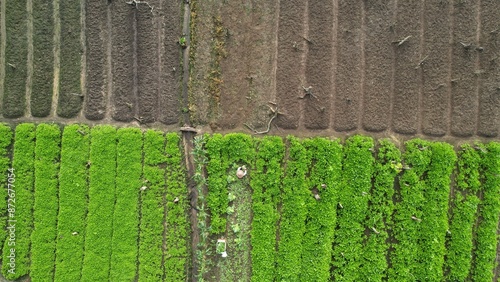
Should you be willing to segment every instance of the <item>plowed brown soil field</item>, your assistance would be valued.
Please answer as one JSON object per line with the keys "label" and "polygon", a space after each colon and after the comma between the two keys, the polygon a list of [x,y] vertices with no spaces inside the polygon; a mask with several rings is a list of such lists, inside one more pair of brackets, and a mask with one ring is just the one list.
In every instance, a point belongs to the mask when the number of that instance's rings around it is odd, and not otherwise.
{"label": "plowed brown soil field", "polygon": [[[340,136],[361,133],[377,136],[422,137],[455,140],[482,138],[498,138],[500,123],[500,2],[493,0],[471,1],[452,0],[438,1],[341,1],[337,0],[241,1],[192,0],[108,1],[82,1],[70,3],[57,1],[45,6],[24,5],[29,13],[9,11],[14,5],[7,4],[1,11],[2,25],[0,87],[2,120],[28,121],[32,120],[66,122],[78,121],[96,123],[133,123],[144,126],[177,127],[188,124],[206,132],[244,131],[257,133]],[[178,44],[185,39],[189,46]],[[46,57],[40,53],[51,51]]]}

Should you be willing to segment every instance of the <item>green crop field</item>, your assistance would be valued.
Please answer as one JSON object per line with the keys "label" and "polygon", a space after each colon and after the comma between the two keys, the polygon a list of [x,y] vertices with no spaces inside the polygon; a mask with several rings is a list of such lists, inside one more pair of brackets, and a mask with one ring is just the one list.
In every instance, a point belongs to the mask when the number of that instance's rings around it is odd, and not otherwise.
{"label": "green crop field", "polygon": [[[238,133],[195,136],[193,149],[185,145],[179,133],[99,125],[92,127],[79,124],[68,125],[23,123],[13,127],[0,123],[0,183],[3,200],[0,204],[1,217],[2,275],[12,281],[28,276],[34,281],[263,281],[493,281],[495,276],[500,208],[500,142],[465,144],[455,147],[447,143],[413,139],[399,147],[389,140],[357,135],[344,139],[280,137],[270,136],[260,138]],[[186,168],[192,162],[192,171]]]}

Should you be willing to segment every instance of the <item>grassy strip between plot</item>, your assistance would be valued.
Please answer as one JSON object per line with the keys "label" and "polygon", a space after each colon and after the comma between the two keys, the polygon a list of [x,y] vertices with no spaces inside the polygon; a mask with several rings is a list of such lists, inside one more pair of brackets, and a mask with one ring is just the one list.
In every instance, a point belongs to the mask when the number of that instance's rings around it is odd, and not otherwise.
{"label": "grassy strip between plot", "polygon": [[182,165],[183,161],[183,155],[180,149],[180,136],[176,133],[166,133],[166,140],[166,182],[167,187],[166,198],[166,234],[165,239],[166,248],[164,256],[165,277],[165,281],[186,281],[189,253],[189,220],[187,216],[188,200],[188,191],[186,185],[186,176],[185,171]]}
{"label": "grassy strip between plot", "polygon": [[289,156],[287,160],[284,179],[283,180],[282,207],[281,220],[279,228],[279,233],[280,239],[278,245],[277,270],[277,281],[299,281],[298,279],[301,269],[302,241],[305,230],[305,221],[307,214],[307,209],[305,203],[307,197],[311,197],[307,185],[306,176],[310,163],[310,155],[299,140],[294,137],[288,137],[289,147]]}
{"label": "grassy strip between plot", "polygon": [[17,1],[6,1],[5,6],[6,41],[5,52],[5,79],[3,92],[3,116],[10,118],[20,117],[24,115],[26,100],[27,59],[27,23],[26,0],[19,0]]}
{"label": "grassy strip between plot", "polygon": [[[224,137],[224,144],[222,152],[223,159],[226,161],[223,168],[226,172],[225,178],[228,191],[227,197],[229,204],[227,211],[227,219],[228,227],[226,231],[227,253],[233,258],[229,260],[219,260],[220,274],[221,281],[249,281],[251,276],[251,240],[250,236],[251,222],[252,196],[248,180],[251,174],[255,152],[253,140],[249,135],[236,133],[234,134],[229,134]],[[248,170],[248,175],[239,179],[236,174],[239,167],[244,167]]]}
{"label": "grassy strip between plot", "polygon": [[208,222],[208,216],[205,199],[204,190],[206,183],[206,179],[204,173],[204,169],[208,161],[207,153],[204,148],[207,136],[203,135],[194,137],[194,149],[192,153],[195,166],[195,172],[193,176],[193,179],[196,184],[196,187],[198,195],[198,200],[197,207],[198,211],[197,216],[197,225],[199,232],[199,242],[196,251],[195,263],[193,261],[194,267],[198,267],[198,273],[196,274],[196,280],[201,282],[205,281],[204,276],[209,270],[209,255],[211,254],[209,246],[207,246],[210,234]]}
{"label": "grassy strip between plot", "polygon": [[87,210],[87,195],[88,191],[87,176],[89,156],[90,140],[90,131],[87,126],[74,124],[65,127],[62,138],[61,151],[61,160],[59,178],[59,207],[57,231],[56,256],[56,267],[54,281],[66,282],[67,281],[80,281],[81,277],[81,268],[83,263],[85,230],[85,222]]}
{"label": "grassy strip between plot", "polygon": [[403,156],[404,163],[403,167],[404,171],[400,179],[400,191],[396,195],[395,213],[393,218],[394,222],[393,235],[397,243],[392,243],[393,252],[390,253],[390,261],[392,265],[388,272],[388,281],[415,281],[413,274],[417,261],[421,255],[418,246],[418,241],[421,230],[420,223],[422,220],[423,211],[425,182],[421,180],[428,171],[431,159],[432,151],[428,148],[429,142],[417,139],[406,142],[406,150]]}
{"label": "grassy strip between plot", "polygon": [[[11,193],[10,189],[15,189],[15,183],[11,183],[15,181],[15,177],[9,177],[12,176],[9,170],[11,162],[9,157],[10,153],[10,147],[13,141],[13,134],[11,129],[8,125],[0,123],[0,173],[3,173],[0,177],[0,242],[0,246],[3,246],[8,233],[6,228],[7,218],[7,213],[8,203],[7,196]],[[0,255],[2,250],[0,249]]]}
{"label": "grassy strip between plot", "polygon": [[[15,136],[13,162],[12,168],[15,175],[15,190],[9,193],[8,222],[7,227],[9,235],[4,245],[2,272],[7,279],[13,280],[28,274],[30,261],[30,238],[33,227],[33,217],[32,210],[34,199],[33,195],[34,179],[35,128],[34,124],[25,123],[17,126],[15,132]],[[13,255],[15,262],[11,264]]]}
{"label": "grassy strip between plot", "polygon": [[116,158],[116,129],[111,126],[103,125],[92,127],[91,132],[90,161],[89,176],[89,189],[88,194],[89,198],[85,242],[85,252],[84,256],[81,281],[104,281],[108,280],[111,255],[111,245],[113,229],[113,213],[115,198]]}
{"label": "grassy strip between plot", "polygon": [[335,234],[333,268],[334,266],[333,275],[335,280],[342,279],[345,281],[359,281],[363,279],[360,274],[367,271],[359,268],[369,267],[369,265],[363,265],[363,246],[365,227],[365,220],[368,210],[368,199],[370,198],[371,184],[374,167],[374,158],[372,155],[374,144],[371,138],[357,135],[347,139],[344,147],[343,174],[342,188],[339,194],[339,202],[337,212],[337,230]]}
{"label": "grassy strip between plot", "polygon": [[389,235],[388,233],[392,227],[392,215],[394,211],[393,197],[394,193],[394,181],[396,176],[402,170],[401,159],[401,154],[398,148],[391,142],[383,139],[379,141],[379,147],[375,166],[374,181],[369,202],[368,217],[366,218],[365,227],[369,230],[365,241],[364,252],[364,266],[362,269],[361,277],[370,277],[370,281],[383,281],[387,276],[387,270],[388,266],[386,257],[387,257],[390,246],[388,242]]}
{"label": "grassy strip between plot", "polygon": [[165,191],[165,169],[160,166],[165,164],[165,156],[164,152],[165,146],[165,137],[161,131],[149,130],[144,133],[144,154],[143,175],[144,181],[141,196],[141,207],[139,249],[139,281],[159,281],[163,279],[164,269],[162,264],[163,254],[163,236],[164,230],[163,226],[164,212],[164,202],[163,198]]}
{"label": "grassy strip between plot", "polygon": [[456,160],[456,156],[452,146],[442,142],[433,142],[426,148],[424,147],[420,150],[432,150],[431,160],[429,166],[429,170],[425,180],[424,197],[424,201],[420,226],[420,237],[418,243],[420,250],[420,255],[418,258],[418,263],[413,273],[417,281],[443,281],[444,277],[443,268],[444,262],[444,258],[446,251],[445,240],[448,229],[448,211],[451,176]]}
{"label": "grassy strip between plot", "polygon": [[299,277],[299,281],[328,281],[330,277],[330,272],[332,253],[332,247],[336,223],[337,194],[340,189],[342,164],[342,147],[338,141],[333,141],[322,138],[304,139],[304,145],[311,155],[311,168],[309,174],[307,186],[310,190],[306,198],[306,205],[308,212],[306,220],[305,233],[302,242],[302,252],[301,271]]}
{"label": "grassy strip between plot", "polygon": [[139,203],[138,199],[141,185],[142,167],[142,133],[140,129],[136,128],[122,128],[117,131],[117,136],[118,142],[117,146],[116,193],[116,200],[113,217],[113,230],[112,245],[111,264],[109,281],[133,281],[136,275],[138,247]]}
{"label": "grassy strip between plot", "polygon": [[76,116],[82,108],[83,99],[81,84],[81,64],[82,48],[80,36],[81,36],[81,25],[80,18],[81,12],[80,1],[60,1],[60,10],[61,32],[60,64],[59,97],[57,113],[59,116],[68,118]]}
{"label": "grassy strip between plot", "polygon": [[39,124],[36,130],[35,165],[35,177],[34,210],[33,214],[34,220],[34,229],[31,236],[31,263],[30,276],[33,281],[53,281],[54,277],[56,240],[57,232],[58,192],[58,176],[59,170],[61,134],[60,129],[57,125]]}
{"label": "grassy strip between plot", "polygon": [[479,200],[475,193],[479,190],[481,185],[479,175],[480,157],[476,150],[466,143],[462,147],[459,153],[456,186],[454,196],[452,200],[452,210],[450,230],[451,233],[449,237],[445,264],[446,266],[446,281],[465,281],[469,275],[471,264],[473,241],[473,228]]}
{"label": "grassy strip between plot", "polygon": [[54,61],[53,50],[53,35],[54,31],[53,14],[53,1],[32,1],[33,9],[33,66],[32,89],[30,100],[31,106],[31,114],[36,117],[44,117],[50,114],[52,99],[54,74],[53,69]]}
{"label": "grassy strip between plot", "polygon": [[497,244],[497,228],[500,210],[500,143],[492,142],[485,145],[480,145],[481,162],[483,193],[483,198],[479,205],[479,224],[477,228],[476,245],[474,252],[475,259],[472,270],[472,281],[492,281],[494,276],[493,271],[495,267]]}
{"label": "grassy strip between plot", "polygon": [[281,179],[283,176],[283,169],[281,165],[283,161],[285,149],[282,139],[279,137],[266,137],[257,141],[257,152],[255,164],[250,183],[253,190],[252,199],[253,218],[251,231],[252,281],[276,281],[276,261],[277,257],[276,240],[277,227],[279,218],[278,203],[280,203],[280,195]]}

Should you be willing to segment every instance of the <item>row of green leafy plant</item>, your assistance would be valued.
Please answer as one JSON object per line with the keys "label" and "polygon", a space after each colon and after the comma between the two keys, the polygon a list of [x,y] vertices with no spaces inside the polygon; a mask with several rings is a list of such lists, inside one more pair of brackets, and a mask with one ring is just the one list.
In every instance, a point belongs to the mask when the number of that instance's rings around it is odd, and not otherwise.
{"label": "row of green leafy plant", "polygon": [[60,154],[61,132],[59,126],[52,124],[40,124],[36,129],[35,164],[35,178],[33,216],[34,218],[33,231],[31,235],[31,257],[30,276],[33,281],[52,281],[54,276],[55,252],[56,248],[58,199],[58,178],[60,158]]}
{"label": "row of green leafy plant", "polygon": [[81,281],[104,281],[108,279],[110,262],[112,247],[111,241],[113,230],[113,214],[115,198],[116,158],[116,129],[111,126],[103,125],[105,126],[97,126],[92,128],[90,134],[91,143],[90,148],[90,157],[88,165],[89,169],[88,180],[89,180],[88,197],[83,264]]}
{"label": "row of green leafy plant", "polygon": [[59,176],[59,205],[57,223],[56,257],[54,281],[80,281],[83,261],[84,257],[84,246],[86,223],[88,188],[88,166],[90,147],[90,128],[85,125],[81,125],[74,124],[65,127],[63,132],[61,146],[61,158]]}

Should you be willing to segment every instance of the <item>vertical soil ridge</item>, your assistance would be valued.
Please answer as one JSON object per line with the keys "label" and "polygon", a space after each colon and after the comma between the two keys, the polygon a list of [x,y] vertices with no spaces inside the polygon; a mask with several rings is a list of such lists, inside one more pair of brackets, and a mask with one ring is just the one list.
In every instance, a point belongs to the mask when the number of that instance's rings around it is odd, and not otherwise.
{"label": "vertical soil ridge", "polygon": [[33,0],[27,0],[27,8],[26,6],[27,12],[27,62],[26,85],[26,96],[25,105],[26,109],[25,110],[25,117],[31,117],[31,97],[32,89],[33,67],[33,55],[34,57],[33,48]]}
{"label": "vertical soil ridge", "polygon": [[[480,78],[477,75],[475,78],[475,90],[476,100],[475,102],[477,106],[476,114],[474,118],[475,123],[474,134],[479,135],[480,116],[481,102],[480,96],[481,82]],[[482,28],[481,19],[481,6],[482,8],[481,0],[477,0],[476,3],[477,7],[476,16],[475,21],[476,19],[476,28],[475,45],[479,46],[481,39],[481,26]],[[480,57],[478,54],[475,59],[474,65],[474,69],[480,69]]]}
{"label": "vertical soil ridge", "polygon": [[448,93],[447,106],[448,110],[447,115],[448,122],[447,123],[447,129],[445,135],[450,135],[452,130],[453,112],[454,92],[452,86],[453,86],[452,82],[453,72],[453,63],[454,55],[453,57],[454,50],[453,43],[455,39],[455,34],[454,36],[455,28],[454,24],[455,22],[454,14],[455,12],[454,6],[455,4],[455,0],[451,0],[449,7],[448,14],[449,22],[450,20],[449,27],[449,37],[448,60],[449,62],[447,66],[448,68],[448,75],[446,85],[447,85]]}
{"label": "vertical soil ridge", "polygon": [[360,82],[359,90],[358,111],[357,128],[363,128],[363,118],[362,116],[364,112],[364,101],[366,96],[365,89],[365,80],[366,72],[365,74],[366,60],[366,5],[365,1],[361,1],[361,11],[360,44],[360,72],[359,77],[360,75],[359,84]]}
{"label": "vertical soil ridge", "polygon": [[112,6],[109,2],[106,8],[106,24],[107,36],[105,41],[106,55],[106,64],[105,71],[106,69],[105,89],[106,93],[105,110],[105,117],[112,117],[112,108],[113,100],[112,102],[113,92],[113,65],[112,61],[113,61],[112,53],[113,47],[112,40],[113,36],[112,21]]}
{"label": "vertical soil ridge", "polygon": [[59,89],[60,67],[60,42],[61,24],[59,14],[59,0],[53,0],[53,16],[54,26],[53,45],[54,67],[53,90],[53,96],[51,106],[51,112],[49,116],[51,118],[56,116],[57,109],[58,105],[59,95]]}
{"label": "vertical soil ridge", "polygon": [[86,75],[85,88],[85,102],[84,113],[86,118],[90,120],[100,120],[104,118],[106,111],[107,89],[106,78],[109,78],[108,61],[108,48],[107,40],[110,29],[107,28],[108,22],[108,4],[102,1],[89,1],[86,6],[86,14],[85,18],[86,47],[84,52],[85,60],[85,71]]}
{"label": "vertical soil ridge", "polygon": [[85,101],[88,99],[87,92],[86,82],[87,78],[86,74],[87,66],[87,55],[86,32],[86,0],[80,0],[80,34],[81,54],[81,58],[80,67],[81,65],[80,74],[80,91],[82,98],[80,105],[80,110],[76,113],[79,118],[85,117],[83,108],[85,107]]}
{"label": "vertical soil ridge", "polygon": [[338,0],[331,0],[333,5],[332,34],[332,38],[333,42],[331,47],[332,59],[331,64],[332,64],[331,68],[331,72],[330,76],[332,80],[332,86],[330,98],[330,102],[329,106],[331,110],[329,114],[329,124],[330,128],[333,128],[335,123],[334,116],[335,118],[334,111],[336,107],[336,99],[338,91],[336,82],[337,78],[337,62],[338,56],[337,52],[338,44],[338,9],[339,3],[338,5]]}
{"label": "vertical soil ridge", "polygon": [[[187,1],[184,5],[184,8],[182,32],[185,35],[187,48],[181,52],[182,60],[183,73],[182,74],[181,103],[186,109],[190,109],[189,102],[189,90],[190,68],[190,64],[191,34],[190,23],[191,25],[191,12],[190,5]],[[191,122],[189,111],[182,112],[182,118],[183,124],[190,126]]]}
{"label": "vertical soil ridge", "polygon": [[[392,52],[391,72],[390,95],[390,101],[388,117],[387,124],[388,122],[387,128],[390,130],[394,130],[394,125],[393,121],[394,115],[394,109],[395,89],[396,67],[396,49],[393,47]],[[394,0],[393,3],[393,8],[392,6],[393,11],[390,28],[392,38],[394,38],[395,33],[394,26],[397,22],[398,14],[398,0]]]}
{"label": "vertical soil ridge", "polygon": [[419,42],[419,60],[422,60],[418,64],[418,75],[419,79],[418,88],[418,108],[417,112],[419,117],[418,118],[418,131],[414,133],[423,133],[423,68],[427,60],[428,53],[424,55],[425,33],[426,25],[425,16],[425,12],[426,0],[422,0],[421,3],[419,19],[420,24],[419,37],[420,41]]}

